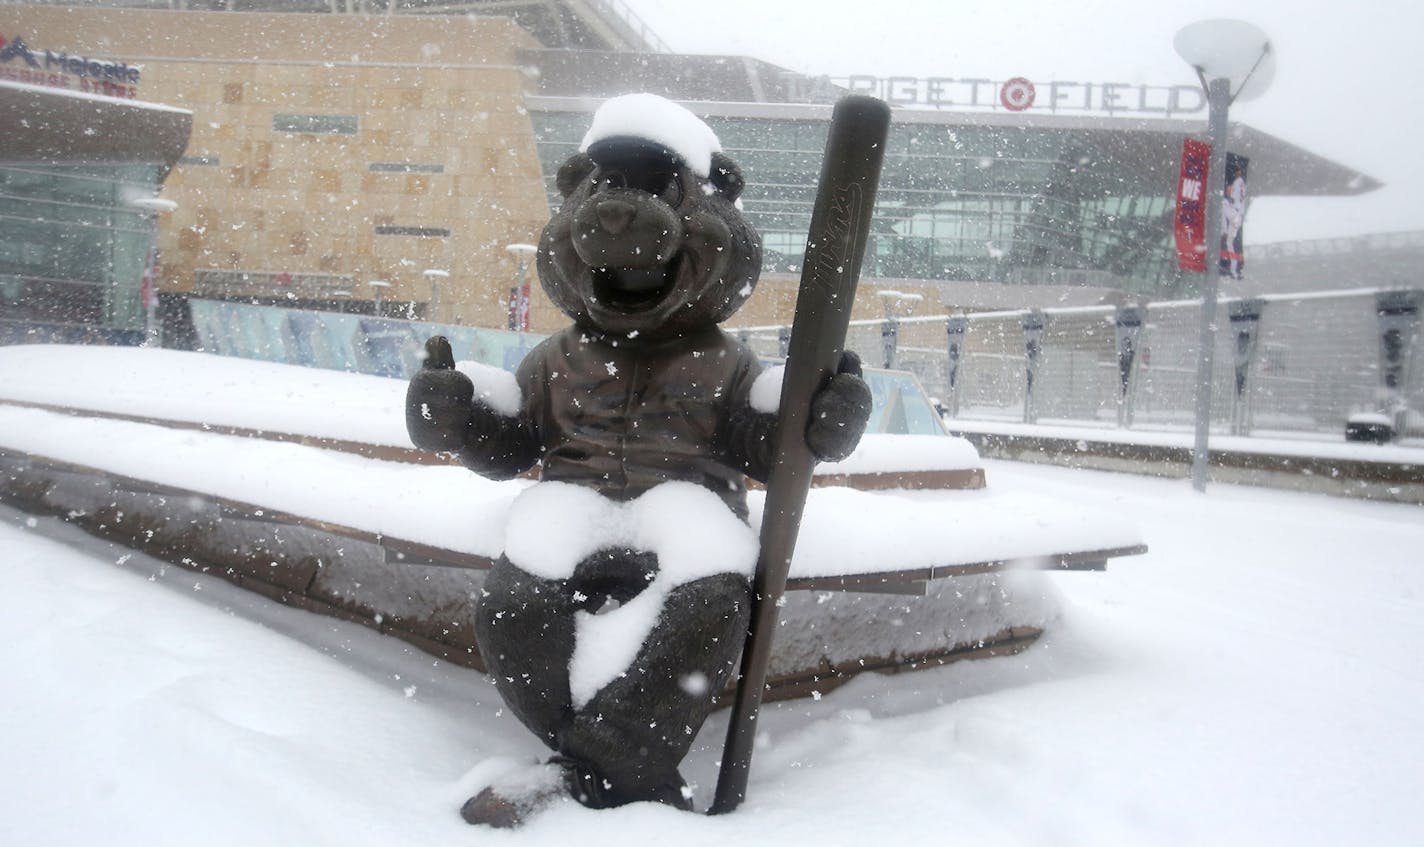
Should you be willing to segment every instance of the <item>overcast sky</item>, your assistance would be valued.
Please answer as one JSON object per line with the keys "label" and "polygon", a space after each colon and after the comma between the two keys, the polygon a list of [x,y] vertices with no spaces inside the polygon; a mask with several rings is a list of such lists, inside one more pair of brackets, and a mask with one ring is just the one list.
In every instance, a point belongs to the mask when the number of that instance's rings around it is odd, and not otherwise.
{"label": "overcast sky", "polygon": [[624,0],[674,51],[747,55],[805,73],[841,77],[855,74],[1004,79],[1022,75],[1041,85],[1051,80],[1162,85],[1195,84],[1195,74],[1172,50],[1173,35],[1184,25],[1203,18],[1232,17],[1255,23],[1269,34],[1278,59],[1274,84],[1261,98],[1234,105],[1231,117],[1382,180],[1386,187],[1357,198],[1266,198],[1252,205],[1247,233],[1256,242],[1424,229],[1424,18],[1424,4],[1402,0],[1250,0],[1161,3],[1150,0],[989,0],[977,4],[947,0],[719,0],[715,3],[672,3],[667,0]]}

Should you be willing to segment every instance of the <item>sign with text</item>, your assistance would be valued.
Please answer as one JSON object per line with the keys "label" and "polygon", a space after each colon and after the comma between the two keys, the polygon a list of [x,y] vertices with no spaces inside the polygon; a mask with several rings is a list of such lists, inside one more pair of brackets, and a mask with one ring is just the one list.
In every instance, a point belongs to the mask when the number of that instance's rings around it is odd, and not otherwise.
{"label": "sign with text", "polygon": [[48,49],[32,48],[19,36],[7,37],[0,34],[0,79],[34,85],[71,90],[114,97],[135,98],[141,78],[141,68],[119,61],[102,60]]}
{"label": "sign with text", "polygon": [[1207,183],[1211,151],[1211,145],[1195,139],[1186,139],[1183,146],[1174,218],[1174,229],[1178,266],[1183,271],[1201,273],[1206,269],[1205,218]]}
{"label": "sign with text", "polygon": [[1109,82],[1083,82],[1060,80],[1035,82],[1020,76],[1001,81],[967,77],[930,77],[853,75],[845,78],[827,79],[797,78],[787,75],[790,98],[807,102],[827,102],[838,92],[869,94],[897,106],[943,109],[1004,109],[1015,112],[1082,113],[1129,113],[1167,117],[1203,112],[1206,106],[1205,96],[1198,85],[1178,85],[1166,86]]}

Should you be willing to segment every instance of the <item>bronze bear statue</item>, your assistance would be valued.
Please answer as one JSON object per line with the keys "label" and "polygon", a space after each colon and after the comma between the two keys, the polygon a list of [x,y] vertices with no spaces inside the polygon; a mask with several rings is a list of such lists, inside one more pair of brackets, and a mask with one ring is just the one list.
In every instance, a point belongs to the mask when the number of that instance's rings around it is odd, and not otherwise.
{"label": "bronze bear statue", "polygon": [[[702,148],[669,140],[663,124],[644,129],[633,122],[590,137],[559,169],[555,183],[564,200],[541,236],[537,265],[543,290],[574,322],[534,348],[517,368],[519,408],[497,411],[475,396],[474,384],[457,369],[445,339],[431,338],[426,366],[409,382],[407,428],[417,447],[455,453],[468,468],[493,478],[508,478],[541,464],[540,482],[576,485],[620,505],[693,487],[707,502],[691,500],[688,524],[706,522],[723,506],[742,528],[747,516],[745,477],[765,481],[771,469],[775,403],[752,403],[752,387],[763,370],[752,350],[716,326],[747,301],[762,266],[760,239],[739,211],[742,171],[710,141]],[[740,561],[675,579],[662,579],[671,563],[621,537],[559,571],[528,564],[510,547],[487,577],[476,612],[476,632],[481,654],[510,711],[552,749],[565,791],[589,807],[609,807],[646,799],[691,809],[691,795],[677,768],[737,663],[749,616],[748,564]],[[582,622],[657,590],[649,631],[624,670],[581,693],[573,672]],[[854,449],[870,413],[871,398],[853,356],[814,398],[806,444],[819,459],[842,459]],[[465,804],[466,820],[497,824],[510,810],[488,790]],[[562,519],[555,507],[544,520],[552,532]],[[659,117],[681,108],[661,100]]]}

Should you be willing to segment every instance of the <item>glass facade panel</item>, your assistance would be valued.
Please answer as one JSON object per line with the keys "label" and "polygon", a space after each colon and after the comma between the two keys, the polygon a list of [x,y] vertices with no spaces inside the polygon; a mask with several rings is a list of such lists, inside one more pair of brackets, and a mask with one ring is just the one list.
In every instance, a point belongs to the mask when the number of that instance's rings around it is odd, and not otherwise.
{"label": "glass facade panel", "polygon": [[131,204],[135,199],[155,196],[160,183],[158,165],[52,165],[11,163],[0,167],[0,323],[18,322],[135,332],[143,330],[142,280],[155,236],[154,214]]}
{"label": "glass facade panel", "polygon": [[[1176,271],[1171,226],[1171,203],[1156,175],[1144,174],[1114,156],[1110,136],[1075,133],[1071,130],[1018,127],[953,126],[905,123],[892,125],[864,272],[868,277],[1098,285],[1162,296],[1178,293],[1183,278]],[[803,253],[827,131],[825,122],[784,119],[709,117],[706,121],[747,176],[742,200],[746,216],[763,235],[766,271],[793,271]],[[575,149],[588,125],[589,115],[569,112],[532,112],[551,207],[560,202],[552,181],[558,167]]]}

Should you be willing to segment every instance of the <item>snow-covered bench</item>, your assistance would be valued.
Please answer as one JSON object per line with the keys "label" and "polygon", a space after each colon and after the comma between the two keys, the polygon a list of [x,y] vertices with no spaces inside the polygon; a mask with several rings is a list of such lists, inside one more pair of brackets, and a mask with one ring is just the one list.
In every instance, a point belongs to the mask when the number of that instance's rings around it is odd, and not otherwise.
{"label": "snow-covered bench", "polygon": [[[17,347],[0,349],[0,455],[7,463],[6,497],[88,520],[100,529],[172,551],[197,546],[203,555],[190,555],[289,602],[368,621],[469,664],[478,664],[467,616],[471,593],[502,548],[509,504],[531,481],[493,482],[409,450],[402,427],[403,384],[393,380],[159,350]],[[980,645],[1003,649],[1028,641],[1054,614],[1048,586],[1021,573],[1025,568],[1100,568],[1108,558],[1143,551],[1136,529],[1115,518],[1033,495],[981,487],[912,491],[826,487],[811,492],[791,573],[790,589],[772,675],[813,685],[856,669],[945,659]],[[944,437],[922,443],[867,440],[867,449],[831,471],[885,477],[914,468],[915,457],[931,457],[937,471],[977,471],[968,478],[983,485],[977,454],[959,439]],[[751,492],[752,522],[759,522],[761,494]],[[921,595],[913,607],[896,594]]]}

